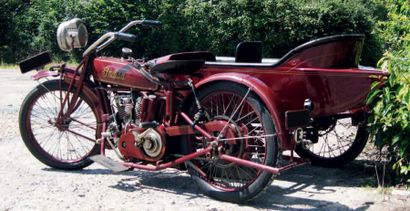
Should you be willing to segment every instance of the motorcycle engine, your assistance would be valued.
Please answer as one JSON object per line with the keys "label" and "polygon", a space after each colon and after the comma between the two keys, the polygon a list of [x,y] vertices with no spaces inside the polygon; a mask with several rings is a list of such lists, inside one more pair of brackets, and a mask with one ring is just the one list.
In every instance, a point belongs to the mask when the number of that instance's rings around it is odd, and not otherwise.
{"label": "motorcycle engine", "polygon": [[134,124],[138,125],[141,121],[141,109],[142,97],[138,96],[139,97],[133,97],[132,94],[122,93],[117,93],[114,97],[114,102],[115,106],[114,110],[116,110],[115,119],[116,117],[116,123],[121,125],[126,124]]}
{"label": "motorcycle engine", "polygon": [[141,96],[131,93],[117,93],[112,96],[115,114],[115,120],[110,124],[109,129],[112,134],[116,134],[118,138],[115,144],[125,159],[134,159],[155,162],[161,159],[165,153],[165,140],[164,136],[165,132],[161,129],[157,127],[141,128],[142,118],[142,106],[144,99],[146,100],[153,101],[152,97]]}

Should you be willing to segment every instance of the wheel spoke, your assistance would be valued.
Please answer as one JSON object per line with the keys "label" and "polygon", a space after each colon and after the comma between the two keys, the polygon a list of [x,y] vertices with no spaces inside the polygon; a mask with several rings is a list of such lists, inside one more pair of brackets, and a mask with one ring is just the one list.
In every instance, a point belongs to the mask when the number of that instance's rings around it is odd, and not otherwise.
{"label": "wheel spoke", "polygon": [[319,131],[319,139],[317,143],[305,145],[305,150],[307,150],[314,155],[324,159],[331,158],[335,158],[339,157],[345,153],[351,148],[356,136],[356,133],[358,128],[352,125],[349,119],[340,119],[335,122],[333,126],[329,126],[329,128],[323,131]]}
{"label": "wheel spoke", "polygon": [[[224,148],[226,154],[251,161],[263,164],[266,162],[266,139],[276,139],[276,133],[267,133],[265,127],[262,123],[262,118],[260,113],[255,107],[260,105],[251,104],[255,101],[250,100],[250,89],[245,89],[242,95],[232,92],[224,91],[212,93],[199,100],[201,104],[211,119],[223,121],[221,125],[222,129],[215,129],[212,134],[217,137],[235,133],[235,137],[219,137],[220,146]],[[208,183],[218,188],[225,190],[236,190],[244,188],[252,184],[262,172],[244,166],[240,166],[233,163],[221,160],[217,158],[208,158],[204,156],[197,159],[193,159],[190,165],[194,165],[198,170],[198,175]],[[197,138],[191,140],[194,151],[208,146],[209,142],[203,137],[197,134]],[[227,133],[228,129],[232,132]]]}
{"label": "wheel spoke", "polygon": [[[75,162],[85,159],[95,146],[95,137],[97,126],[97,119],[90,105],[80,98],[70,118],[66,119],[62,124],[56,122],[57,116],[61,107],[61,102],[60,91],[50,90],[46,87],[48,91],[39,96],[33,103],[29,114],[29,122],[31,133],[31,139],[41,148],[40,152],[44,154],[44,156],[60,162],[68,163]],[[61,96],[66,96],[70,98],[73,94],[62,90]]]}

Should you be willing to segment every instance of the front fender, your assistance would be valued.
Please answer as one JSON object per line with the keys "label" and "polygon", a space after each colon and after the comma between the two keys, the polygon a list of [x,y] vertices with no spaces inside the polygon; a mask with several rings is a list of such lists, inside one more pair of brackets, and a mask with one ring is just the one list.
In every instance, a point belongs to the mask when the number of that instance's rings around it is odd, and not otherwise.
{"label": "front fender", "polygon": [[282,149],[293,149],[293,145],[290,140],[289,136],[285,128],[284,119],[284,115],[281,115],[281,111],[277,104],[278,100],[277,96],[265,83],[258,79],[249,75],[240,73],[219,73],[210,76],[201,80],[195,84],[196,88],[200,88],[210,84],[214,82],[221,81],[229,81],[241,84],[245,86],[250,88],[254,93],[256,93],[265,104],[271,115],[275,125],[279,139],[280,147]]}
{"label": "front fender", "polygon": [[61,74],[55,71],[43,70],[42,70],[40,71],[39,71],[35,74],[32,76],[31,77],[32,79],[37,81],[43,78],[50,77],[56,77],[60,75]]}

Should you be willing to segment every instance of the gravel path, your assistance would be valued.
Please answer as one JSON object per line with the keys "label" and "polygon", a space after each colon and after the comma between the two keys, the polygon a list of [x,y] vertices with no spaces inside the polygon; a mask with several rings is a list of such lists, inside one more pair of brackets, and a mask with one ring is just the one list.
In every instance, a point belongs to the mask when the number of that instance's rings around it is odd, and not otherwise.
{"label": "gravel path", "polygon": [[294,169],[284,173],[277,178],[265,193],[250,203],[240,205],[216,201],[202,195],[192,182],[188,174],[171,169],[159,172],[134,171],[117,174],[113,174],[108,170],[95,163],[82,171],[65,172],[52,169],[40,163],[31,155],[22,142],[18,130],[17,119],[19,107],[24,97],[36,83],[30,80],[30,73],[22,76],[17,70],[0,70],[0,90],[2,90],[0,103],[0,210],[173,210],[319,210],[410,210],[410,205],[408,193],[383,195],[372,186],[375,182],[373,169],[364,167],[363,162],[358,161],[340,169],[329,169],[307,166]]}

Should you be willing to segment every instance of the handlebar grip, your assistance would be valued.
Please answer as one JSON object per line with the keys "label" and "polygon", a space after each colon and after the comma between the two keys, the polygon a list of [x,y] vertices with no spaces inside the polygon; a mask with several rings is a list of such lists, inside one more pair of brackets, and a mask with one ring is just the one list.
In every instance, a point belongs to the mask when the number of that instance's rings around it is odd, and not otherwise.
{"label": "handlebar grip", "polygon": [[136,39],[136,35],[131,34],[127,33],[120,32],[116,32],[115,35],[118,40],[121,40],[129,42],[134,42]]}
{"label": "handlebar grip", "polygon": [[161,26],[162,24],[162,22],[157,20],[144,20],[140,23],[143,25],[150,26]]}

